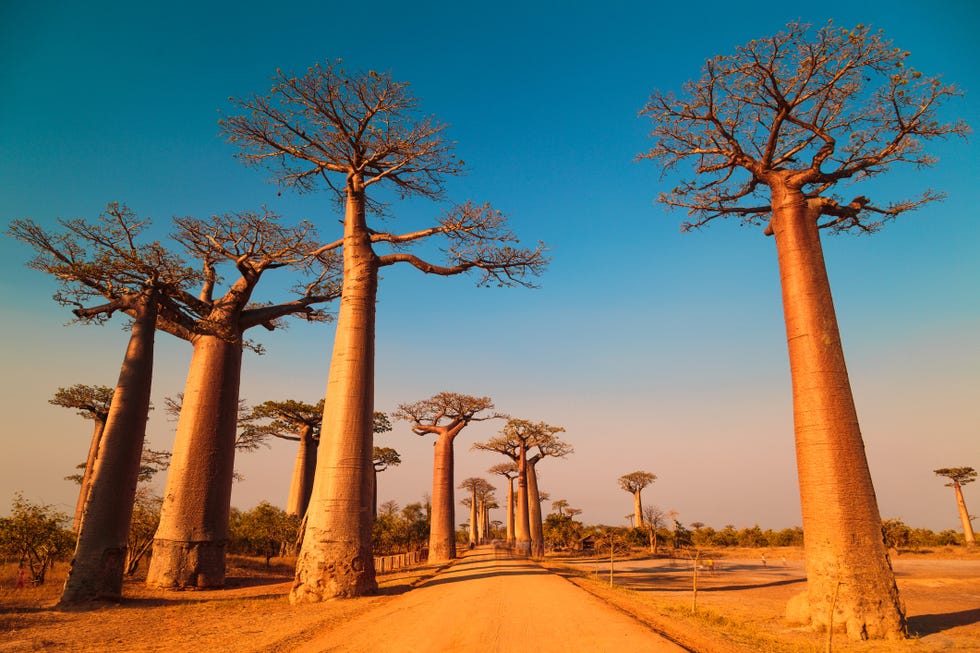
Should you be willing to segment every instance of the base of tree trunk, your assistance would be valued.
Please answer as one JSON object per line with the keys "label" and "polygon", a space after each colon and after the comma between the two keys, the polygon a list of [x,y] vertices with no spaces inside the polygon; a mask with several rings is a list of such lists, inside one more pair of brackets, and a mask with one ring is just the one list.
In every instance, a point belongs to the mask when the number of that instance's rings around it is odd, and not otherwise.
{"label": "base of tree trunk", "polygon": [[792,623],[807,626],[818,632],[826,632],[830,624],[832,615],[834,633],[845,633],[849,639],[857,641],[870,639],[881,640],[892,640],[903,639],[908,635],[903,612],[895,609],[894,605],[876,605],[868,596],[848,596],[842,585],[838,595],[829,594],[825,596],[813,597],[808,590],[792,597],[786,605],[786,620]]}
{"label": "base of tree trunk", "polygon": [[125,568],[127,549],[115,547],[104,549],[97,564],[89,567],[77,563],[78,558],[72,561],[64,589],[59,604],[69,604],[95,600],[121,601],[122,595],[123,573]]}
{"label": "base of tree trunk", "polygon": [[430,563],[445,562],[452,560],[456,558],[456,551],[454,547],[445,543],[432,543],[430,540],[428,560]]}
{"label": "base of tree trunk", "polygon": [[224,586],[226,541],[210,541],[192,542],[155,539],[151,556],[146,583],[150,587],[167,589],[204,588],[219,588]]}
{"label": "base of tree trunk", "polygon": [[[372,557],[369,551],[364,551],[342,542],[319,541],[315,534],[308,529],[304,542],[304,548],[297,561],[295,578],[288,598],[292,604],[320,602],[334,598],[351,598],[376,594],[378,589]],[[314,541],[320,545],[315,547]]]}

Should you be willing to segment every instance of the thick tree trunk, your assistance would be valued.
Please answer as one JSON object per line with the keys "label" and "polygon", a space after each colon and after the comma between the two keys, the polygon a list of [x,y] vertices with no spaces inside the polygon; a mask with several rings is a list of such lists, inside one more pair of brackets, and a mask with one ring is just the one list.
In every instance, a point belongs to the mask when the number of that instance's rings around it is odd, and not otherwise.
{"label": "thick tree trunk", "polygon": [[506,528],[506,542],[507,546],[514,546],[515,506],[515,496],[513,484],[513,478],[507,477],[507,505]]}
{"label": "thick tree trunk", "polygon": [[73,520],[72,531],[78,533],[80,529],[86,503],[91,489],[92,477],[95,464],[102,435],[104,431],[105,423],[103,420],[97,417],[93,417],[94,425],[93,435],[91,441],[84,470]]}
{"label": "thick tree trunk", "polygon": [[286,511],[290,515],[301,516],[305,514],[310,499],[316,466],[317,452],[317,444],[312,436],[313,428],[305,425],[301,429],[299,435],[299,445],[292,475]]}
{"label": "thick tree trunk", "polygon": [[522,441],[519,451],[517,463],[518,467],[518,486],[515,531],[516,552],[521,555],[529,556],[531,547],[528,489],[528,473],[526,457],[526,448]]}
{"label": "thick tree trunk", "polygon": [[375,314],[378,268],[365,221],[363,189],[358,189],[356,179],[348,193],[343,251],[344,267],[341,298],[326,395],[319,454],[306,531],[290,596],[292,603],[321,601],[334,597],[354,597],[377,592],[372,552],[373,396]]}
{"label": "thick tree trunk", "polygon": [[242,352],[240,341],[204,334],[196,340],[186,383],[161,513],[160,524],[156,533],[146,582],[148,586],[166,588],[198,588],[223,587],[225,578],[225,555],[229,524],[230,500],[233,480]]}
{"label": "thick tree trunk", "polygon": [[132,516],[150,402],[155,328],[157,310],[156,297],[148,292],[139,298],[131,335],[101,440],[75,552],[60,602],[66,604],[99,598],[117,600],[121,598],[127,551],[127,538]]}
{"label": "thick tree trunk", "polygon": [[528,499],[527,497],[529,527],[531,543],[531,556],[536,557],[544,557],[544,546],[542,514],[536,474],[536,463],[539,458],[533,461],[528,460],[527,471]]}
{"label": "thick tree trunk", "polygon": [[437,438],[434,448],[433,479],[432,491],[429,546],[429,560],[433,562],[441,562],[453,559],[457,556],[455,536],[454,461],[453,438],[447,433],[441,433]]}
{"label": "thick tree trunk", "polygon": [[956,497],[957,505],[963,528],[966,546],[976,546],[975,536],[969,514],[966,506],[961,487],[959,482],[954,481],[953,485]]}
{"label": "thick tree trunk", "polygon": [[845,629],[851,639],[903,637],[906,622],[882,535],[881,522],[849,382],[817,226],[819,208],[809,205],[800,193],[782,192],[774,187],[772,228],[776,238],[793,389],[794,419],[807,574],[807,591],[791,600],[787,608],[788,619],[822,628]]}
{"label": "thick tree trunk", "polygon": [[642,490],[637,490],[633,493],[634,503],[634,519],[635,527],[640,528],[644,527],[644,522],[641,495]]}
{"label": "thick tree trunk", "polygon": [[470,502],[469,531],[469,543],[472,548],[478,541],[477,529],[478,511],[475,487],[471,493]]}

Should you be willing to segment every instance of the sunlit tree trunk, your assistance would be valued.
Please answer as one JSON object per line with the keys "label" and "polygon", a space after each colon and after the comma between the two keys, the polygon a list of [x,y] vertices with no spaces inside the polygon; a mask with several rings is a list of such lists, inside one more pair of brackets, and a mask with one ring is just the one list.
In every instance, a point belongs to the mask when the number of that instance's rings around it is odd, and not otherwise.
{"label": "sunlit tree trunk", "polygon": [[454,464],[453,437],[446,431],[437,437],[434,448],[432,499],[432,509],[430,525],[429,550],[429,559],[434,562],[441,562],[456,558],[454,479]]}
{"label": "sunlit tree trunk", "polygon": [[882,536],[881,522],[847,374],[839,332],[817,226],[819,207],[809,207],[801,193],[774,187],[772,228],[777,248],[792,379],[795,434],[807,572],[807,590],[789,603],[786,615],[792,620],[827,628],[833,608],[833,628],[845,628],[851,638],[899,637],[905,630],[904,614]]}
{"label": "sunlit tree trunk", "polygon": [[294,465],[287,504],[286,512],[291,515],[301,516],[305,514],[309,501],[315,473],[317,454],[317,444],[313,437],[313,428],[308,425],[303,425],[298,433],[299,445]]}
{"label": "sunlit tree trunk", "polygon": [[642,489],[633,492],[634,504],[634,522],[636,527],[640,528],[644,527],[644,521],[642,503],[641,495]]}
{"label": "sunlit tree trunk", "polygon": [[471,547],[477,543],[478,543],[477,525],[478,519],[478,508],[476,496],[476,489],[474,484],[470,499],[470,513],[468,527],[468,531],[469,543]]}
{"label": "sunlit tree trunk", "polygon": [[531,545],[528,487],[528,467],[526,457],[526,443],[521,439],[517,460],[518,472],[518,484],[515,531],[516,552],[522,555],[530,555]]}
{"label": "sunlit tree trunk", "polygon": [[975,535],[967,508],[965,502],[960,483],[954,480],[953,483],[958,509],[961,520],[966,545],[971,547],[976,546]]}
{"label": "sunlit tree trunk", "polygon": [[100,443],[75,552],[60,602],[65,604],[100,598],[117,600],[121,598],[127,551],[127,539],[135,498],[150,401],[155,327],[157,311],[156,297],[148,292],[140,296],[134,309],[135,317],[127,350]]}
{"label": "sunlit tree trunk", "polygon": [[365,221],[364,192],[359,180],[352,178],[349,182],[343,247],[344,267],[342,291],[328,381],[316,474],[308,514],[308,521],[290,598],[293,603],[320,601],[334,597],[353,597],[377,591],[372,552],[373,403],[374,340],[378,266]]}
{"label": "sunlit tree trunk", "polygon": [[240,340],[204,335],[196,338],[183,399],[161,513],[160,523],[155,538],[146,583],[152,587],[175,588],[195,587],[202,588],[223,586],[225,578],[225,554],[228,532],[231,490],[233,481],[242,352]]}
{"label": "sunlit tree trunk", "polygon": [[541,458],[533,457],[527,461],[528,509],[528,515],[531,544],[531,554],[535,557],[544,557],[544,545],[542,515],[540,497],[537,483],[536,470],[536,464]]}
{"label": "sunlit tree trunk", "polygon": [[72,531],[79,532],[84,513],[84,507],[91,489],[92,478],[94,467],[97,457],[102,435],[104,431],[105,422],[98,417],[93,417],[94,427],[93,434],[89,449],[83,474],[73,520]]}
{"label": "sunlit tree trunk", "polygon": [[515,494],[513,481],[513,477],[507,477],[507,505],[506,528],[506,542],[508,546],[514,546],[515,528]]}

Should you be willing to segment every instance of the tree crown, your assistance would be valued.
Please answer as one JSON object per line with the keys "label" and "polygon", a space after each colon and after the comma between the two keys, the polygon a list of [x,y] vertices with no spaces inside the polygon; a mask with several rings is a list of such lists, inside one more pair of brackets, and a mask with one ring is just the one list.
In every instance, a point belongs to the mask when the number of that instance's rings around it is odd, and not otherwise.
{"label": "tree crown", "polygon": [[935,475],[943,476],[950,479],[950,483],[945,484],[950,487],[967,484],[975,481],[977,477],[977,472],[971,467],[958,467],[956,468],[943,468],[934,470]]}
{"label": "tree crown", "polygon": [[635,471],[621,476],[618,480],[622,489],[631,493],[636,493],[652,483],[657,478],[654,474],[644,471]]}
{"label": "tree crown", "polygon": [[638,158],[661,162],[664,173],[688,161],[695,176],[659,197],[667,206],[686,208],[693,219],[682,226],[684,230],[702,226],[714,218],[733,215],[752,225],[762,221],[773,210],[763,186],[780,186],[800,191],[808,198],[821,198],[820,208],[827,219],[819,226],[837,231],[875,231],[888,219],[942,196],[928,189],[918,198],[898,200],[884,206],[873,205],[865,196],[846,202],[830,192],[840,181],[873,178],[897,162],[926,167],[936,160],[924,152],[923,141],[950,135],[965,135],[969,130],[963,121],[941,122],[937,111],[946,101],[961,94],[955,86],[943,83],[938,77],[926,77],[904,63],[909,54],[863,24],[847,31],[829,23],[810,37],[808,25],[793,23],[774,36],[751,41],[731,54],[707,60],[702,78],[685,84],[683,99],[656,91],[640,114],[652,119],[654,146]]}

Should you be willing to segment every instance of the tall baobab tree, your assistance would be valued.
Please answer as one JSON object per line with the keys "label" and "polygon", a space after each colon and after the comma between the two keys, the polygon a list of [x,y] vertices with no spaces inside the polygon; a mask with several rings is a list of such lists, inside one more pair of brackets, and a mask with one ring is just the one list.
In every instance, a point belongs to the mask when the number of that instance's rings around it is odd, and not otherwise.
{"label": "tall baobab tree", "polygon": [[456,558],[454,499],[454,440],[469,423],[504,417],[493,411],[494,405],[489,397],[479,397],[457,393],[441,392],[428,399],[400,405],[393,416],[398,419],[410,422],[414,433],[421,436],[432,434],[436,436],[434,447],[432,498],[432,513],[430,525],[429,559],[435,563]]}
{"label": "tall baobab tree", "polygon": [[[185,292],[180,300],[190,309],[160,325],[168,332],[193,344],[193,351],[181,405],[172,460],[146,581],[149,586],[171,588],[223,586],[225,575],[225,548],[228,536],[230,503],[239,420],[239,392],[246,331],[259,325],[272,331],[282,317],[298,314],[309,320],[322,320],[327,316],[311,306],[335,299],[339,290],[328,281],[334,262],[319,252],[312,225],[304,222],[296,226],[283,225],[276,214],[267,210],[230,213],[203,219],[177,217],[175,238],[203,265],[204,282],[198,296]],[[326,264],[311,283],[296,289],[295,298],[278,304],[252,303],[258,284],[267,271],[286,268],[304,274],[320,263]],[[222,280],[218,275],[222,265],[231,265],[237,273],[221,294]]]}
{"label": "tall baobab tree", "polygon": [[518,486],[514,533],[515,549],[522,555],[531,555],[532,549],[531,501],[536,505],[540,515],[540,504],[537,489],[536,478],[532,478],[533,467],[528,464],[529,450],[538,444],[554,438],[556,433],[564,431],[563,427],[555,427],[542,422],[536,423],[511,417],[503,428],[500,435],[486,442],[473,444],[473,449],[495,452],[509,457],[516,464]]}
{"label": "tall baobab tree", "polygon": [[246,419],[246,428],[264,436],[270,436],[285,440],[298,442],[297,453],[293,469],[286,508],[286,514],[302,517],[306,511],[312,486],[316,462],[319,434],[322,418],[323,402],[309,404],[301,401],[288,399],[280,401],[269,401],[253,406]]}
{"label": "tall baobab tree", "polygon": [[653,474],[645,471],[636,471],[622,476],[618,480],[620,486],[623,490],[632,494],[634,502],[633,522],[635,527],[640,528],[644,528],[644,518],[641,494],[643,489],[655,481],[657,477]]}
{"label": "tall baobab tree", "polygon": [[[59,220],[63,233],[48,232],[28,219],[11,222],[9,234],[33,247],[37,255],[27,265],[57,277],[61,286],[54,299],[63,305],[74,306],[73,312],[79,320],[101,322],[120,311],[133,319],[129,341],[98,448],[71,568],[60,601],[67,604],[98,598],[120,599],[126,559],[127,539],[134,504],[150,400],[154,342],[158,315],[165,315],[174,310],[171,297],[196,280],[198,275],[158,242],[140,244],[139,240],[149,221],[139,219],[128,207],[112,202],[94,223],[81,219]],[[85,306],[96,299],[106,303]]]}
{"label": "tall baobab tree", "polygon": [[963,121],[944,123],[937,114],[941,104],[960,94],[955,87],[925,76],[906,64],[908,54],[865,25],[847,31],[830,24],[811,33],[808,25],[790,24],[784,32],[747,43],[730,55],[710,58],[700,79],[685,84],[683,98],[655,91],[641,113],[652,119],[654,146],[639,158],[658,161],[666,172],[690,163],[690,177],[659,197],[667,206],[686,209],[691,217],[682,230],[701,228],[717,218],[736,217],[745,225],[765,225],[764,234],[775,237],[792,378],[794,421],[808,580],[806,592],[792,600],[787,613],[792,619],[824,628],[843,623],[850,638],[897,638],[906,635],[905,620],[893,574],[881,534],[881,522],[850,386],[820,239],[820,231],[871,233],[900,214],[942,197],[929,189],[917,197],[879,205],[861,194],[848,201],[833,193],[839,183],[868,181],[894,164],[931,165],[935,159],[924,152],[925,140],[968,133]]}
{"label": "tall baobab tree", "polygon": [[517,465],[513,462],[506,462],[492,466],[487,471],[492,474],[504,477],[507,481],[507,487],[506,544],[513,547],[515,539],[515,514],[516,500],[513,481],[518,477]]}
{"label": "tall baobab tree", "polygon": [[107,386],[93,386],[81,384],[76,384],[68,388],[59,388],[49,403],[63,407],[76,409],[79,415],[93,421],[94,428],[80,483],[79,495],[76,505],[71,531],[78,532],[84,512],[85,503],[91,486],[92,476],[99,446],[113,397],[114,389]]}
{"label": "tall baobab tree", "polygon": [[961,467],[957,468],[943,468],[934,470],[935,474],[948,478],[950,482],[945,485],[954,489],[958,510],[963,528],[965,541],[967,546],[976,546],[975,537],[969,513],[966,506],[962,491],[962,485],[974,482],[977,477],[977,472],[971,467]]}
{"label": "tall baobab tree", "polygon": [[[240,146],[243,162],[269,167],[277,184],[304,192],[325,184],[345,206],[343,237],[326,248],[342,248],[344,263],[342,291],[324,409],[323,436],[331,447],[320,455],[306,533],[290,598],[293,603],[362,595],[376,590],[371,549],[372,519],[371,457],[373,446],[370,424],[373,410],[375,310],[379,270],[402,262],[427,273],[445,276],[480,270],[482,283],[529,286],[528,276],[540,274],[547,262],[544,247],[520,248],[501,214],[487,205],[463,204],[452,209],[432,227],[395,234],[368,225],[368,209],[382,210],[382,206],[368,195],[374,185],[387,185],[403,196],[442,199],[444,178],[463,171],[441,124],[419,114],[417,102],[405,85],[382,73],[350,74],[330,62],[312,67],[300,78],[277,72],[271,94],[236,100],[243,113],[220,122],[230,141]],[[438,236],[446,239],[444,264],[432,263],[403,248]],[[381,248],[395,246],[386,254]]]}

